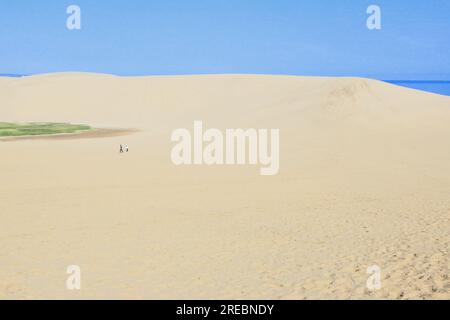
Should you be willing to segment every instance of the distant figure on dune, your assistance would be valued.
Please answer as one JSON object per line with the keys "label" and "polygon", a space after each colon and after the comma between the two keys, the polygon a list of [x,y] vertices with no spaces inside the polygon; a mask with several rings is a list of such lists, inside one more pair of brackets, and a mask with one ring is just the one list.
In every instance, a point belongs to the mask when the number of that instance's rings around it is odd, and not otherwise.
{"label": "distant figure on dune", "polygon": [[128,152],[129,150],[128,145],[125,145],[125,152],[129,153]]}
{"label": "distant figure on dune", "polygon": [[123,150],[123,147],[121,143],[120,146],[120,153],[121,153],[125,152]]}

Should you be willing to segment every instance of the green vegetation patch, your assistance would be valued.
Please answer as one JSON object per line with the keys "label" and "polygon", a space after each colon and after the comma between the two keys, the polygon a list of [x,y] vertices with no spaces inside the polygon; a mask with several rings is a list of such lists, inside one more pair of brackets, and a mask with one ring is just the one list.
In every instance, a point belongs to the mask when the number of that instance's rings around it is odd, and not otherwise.
{"label": "green vegetation patch", "polygon": [[64,134],[77,133],[81,131],[91,130],[91,127],[87,125],[76,124],[62,123],[36,123],[38,122],[20,124],[14,123],[8,123],[0,122],[0,137],[28,136],[45,135],[60,134]]}

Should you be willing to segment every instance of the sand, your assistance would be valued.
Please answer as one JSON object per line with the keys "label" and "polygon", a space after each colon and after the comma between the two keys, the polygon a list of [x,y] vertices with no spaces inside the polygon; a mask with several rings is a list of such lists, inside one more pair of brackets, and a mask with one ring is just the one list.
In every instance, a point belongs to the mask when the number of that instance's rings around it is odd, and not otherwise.
{"label": "sand", "polygon": [[[127,135],[102,138],[50,140],[22,140],[0,143],[0,299],[362,299],[450,299],[449,260],[450,226],[450,98],[399,87],[373,80],[354,78],[314,78],[279,76],[229,75],[124,78],[106,75],[84,74],[52,74],[20,78],[0,78],[0,120],[15,122],[37,121],[83,123],[99,128],[132,128],[140,131]],[[177,128],[192,128],[193,120],[201,120],[209,128],[280,128],[280,170],[277,176],[260,176],[258,166],[174,166],[170,160],[170,133]],[[70,264],[81,267],[81,290],[68,290],[66,269]],[[367,268],[374,265],[381,268],[381,290],[367,290]],[[120,143],[129,145],[130,153],[118,154]]]}

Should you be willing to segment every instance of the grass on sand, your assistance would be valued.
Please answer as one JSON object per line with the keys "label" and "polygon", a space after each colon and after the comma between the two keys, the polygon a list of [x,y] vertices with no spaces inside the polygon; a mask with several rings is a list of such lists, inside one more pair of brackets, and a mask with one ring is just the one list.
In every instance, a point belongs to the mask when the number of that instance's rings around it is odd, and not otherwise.
{"label": "grass on sand", "polygon": [[10,123],[0,122],[0,137],[30,136],[42,135],[63,134],[77,133],[81,131],[91,130],[91,127],[87,125],[76,124],[62,123],[40,123],[36,122],[30,123]]}

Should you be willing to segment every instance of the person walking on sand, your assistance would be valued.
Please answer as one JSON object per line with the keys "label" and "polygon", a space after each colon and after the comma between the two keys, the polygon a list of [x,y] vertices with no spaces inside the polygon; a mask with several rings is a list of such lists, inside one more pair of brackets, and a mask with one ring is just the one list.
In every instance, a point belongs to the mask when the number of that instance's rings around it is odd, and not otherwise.
{"label": "person walking on sand", "polygon": [[128,152],[129,150],[128,145],[125,145],[125,152],[129,153]]}
{"label": "person walking on sand", "polygon": [[123,150],[123,147],[121,143],[120,146],[120,153],[121,153],[125,152]]}

